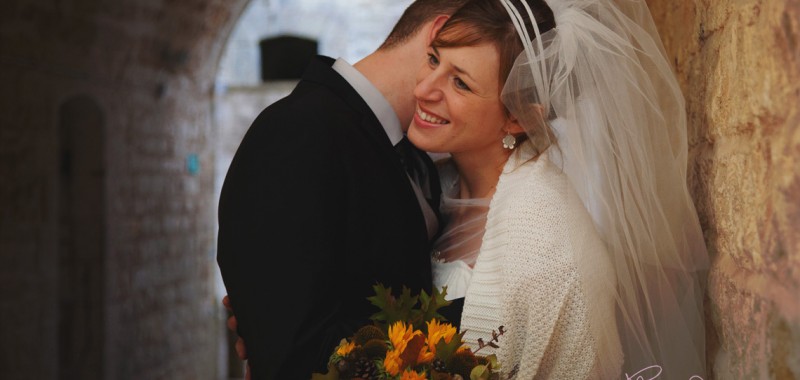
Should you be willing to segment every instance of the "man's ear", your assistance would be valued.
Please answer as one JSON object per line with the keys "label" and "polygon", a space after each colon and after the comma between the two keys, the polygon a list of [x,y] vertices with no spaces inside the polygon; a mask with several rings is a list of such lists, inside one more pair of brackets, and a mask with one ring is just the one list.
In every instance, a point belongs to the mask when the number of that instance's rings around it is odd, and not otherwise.
{"label": "man's ear", "polygon": [[445,15],[438,15],[434,20],[427,39],[427,45],[429,45],[435,38],[438,33],[446,22],[451,16]]}

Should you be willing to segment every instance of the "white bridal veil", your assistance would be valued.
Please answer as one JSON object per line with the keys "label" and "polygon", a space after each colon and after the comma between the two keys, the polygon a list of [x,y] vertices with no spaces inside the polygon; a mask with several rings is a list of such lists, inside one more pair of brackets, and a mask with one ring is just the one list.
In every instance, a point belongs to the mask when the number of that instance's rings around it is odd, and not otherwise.
{"label": "white bridal veil", "polygon": [[[533,21],[534,35],[529,35],[521,20],[523,13],[534,19],[526,1],[500,0],[507,8],[526,48],[516,61],[503,91],[503,101],[512,113],[520,119],[532,141],[544,149],[553,142],[550,157],[562,167],[593,219],[597,230],[605,241],[609,258],[581,257],[578,265],[583,276],[591,276],[595,260],[611,260],[615,265],[617,282],[603,289],[595,286],[585,288],[590,301],[594,292],[614,292],[617,303],[616,324],[618,330],[598,328],[593,331],[598,342],[609,342],[617,347],[600,347],[601,361],[608,363],[602,374],[618,373],[620,342],[624,373],[632,377],[639,372],[668,379],[689,379],[696,375],[706,378],[703,304],[704,276],[708,266],[707,253],[695,209],[687,188],[687,136],[684,100],[666,57],[645,0],[546,0],[555,15],[556,28],[541,35]],[[619,333],[619,341],[607,335]]]}

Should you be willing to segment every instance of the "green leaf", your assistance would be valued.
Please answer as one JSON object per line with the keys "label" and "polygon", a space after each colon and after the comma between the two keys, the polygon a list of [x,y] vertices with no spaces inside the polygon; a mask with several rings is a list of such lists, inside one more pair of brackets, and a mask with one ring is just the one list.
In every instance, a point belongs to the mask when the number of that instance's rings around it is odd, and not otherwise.
{"label": "green leaf", "polygon": [[492,354],[485,357],[486,361],[487,360],[489,368],[494,371],[498,370],[500,367],[500,365],[496,355]]}
{"label": "green leaf", "polygon": [[384,311],[389,308],[389,305],[393,297],[391,294],[391,288],[386,288],[381,284],[377,284],[373,286],[376,295],[367,298],[370,303],[379,308],[380,312],[373,315],[371,319],[376,322],[385,322],[386,318]]}
{"label": "green leaf", "polygon": [[440,340],[435,346],[436,352],[436,357],[446,362],[450,361],[449,360],[463,344],[463,337],[466,331],[454,335],[450,342],[451,343],[446,343],[444,339]]}
{"label": "green leaf", "polygon": [[384,363],[384,360],[380,359],[377,359],[373,361],[376,365],[379,379],[389,379],[392,377],[386,371]]}
{"label": "green leaf", "polygon": [[385,328],[390,325],[398,321],[412,321],[413,309],[418,300],[417,296],[411,296],[410,288],[404,287],[399,299],[392,296],[392,289],[384,287],[382,284],[378,284],[373,287],[377,295],[367,298],[371,303],[381,310],[370,317],[372,320]]}
{"label": "green leaf", "polygon": [[483,365],[478,365],[471,370],[470,376],[470,380],[489,380],[490,376],[491,376],[491,372],[487,366]]}
{"label": "green leaf", "polygon": [[440,293],[437,288],[434,287],[430,297],[423,289],[420,295],[421,309],[423,322],[428,322],[434,319],[437,319],[441,321],[446,321],[446,318],[438,313],[438,310],[443,307],[450,305],[452,302],[445,299],[447,292],[447,288],[445,285]]}

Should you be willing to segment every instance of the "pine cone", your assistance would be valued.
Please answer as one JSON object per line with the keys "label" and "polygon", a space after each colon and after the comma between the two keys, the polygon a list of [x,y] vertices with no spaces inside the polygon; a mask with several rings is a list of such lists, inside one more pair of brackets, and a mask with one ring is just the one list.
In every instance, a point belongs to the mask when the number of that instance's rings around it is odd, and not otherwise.
{"label": "pine cone", "polygon": [[349,377],[349,373],[350,375],[352,368],[353,370],[353,365],[347,360],[345,359],[341,359],[336,365],[336,367],[340,375],[345,378]]}
{"label": "pine cone", "polygon": [[450,373],[461,375],[462,377],[466,379],[470,378],[471,371],[478,363],[477,359],[471,351],[467,350],[458,352],[449,360],[449,365]]}
{"label": "pine cone", "polygon": [[359,378],[369,380],[374,380],[378,379],[379,372],[377,366],[375,362],[363,357],[356,361],[354,370],[353,375],[354,378]]}
{"label": "pine cone", "polygon": [[442,359],[436,358],[432,363],[432,368],[438,372],[442,372],[443,373],[447,372],[447,369],[446,364]]}

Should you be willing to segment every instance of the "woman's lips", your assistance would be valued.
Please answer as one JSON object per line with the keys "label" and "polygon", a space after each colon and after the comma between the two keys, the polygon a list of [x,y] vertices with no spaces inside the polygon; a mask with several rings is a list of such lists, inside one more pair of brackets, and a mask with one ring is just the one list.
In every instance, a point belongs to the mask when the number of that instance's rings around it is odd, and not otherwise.
{"label": "woman's lips", "polygon": [[414,115],[414,119],[418,126],[430,128],[434,128],[449,124],[450,121],[430,112],[419,107]]}

